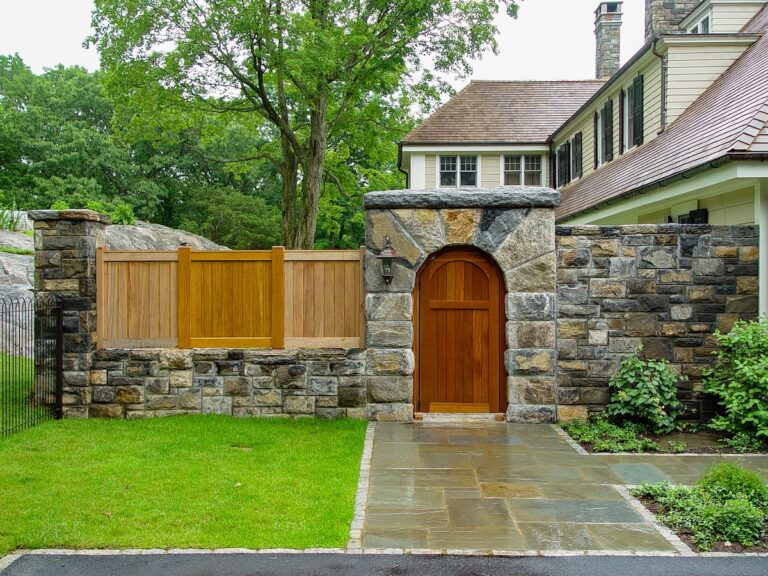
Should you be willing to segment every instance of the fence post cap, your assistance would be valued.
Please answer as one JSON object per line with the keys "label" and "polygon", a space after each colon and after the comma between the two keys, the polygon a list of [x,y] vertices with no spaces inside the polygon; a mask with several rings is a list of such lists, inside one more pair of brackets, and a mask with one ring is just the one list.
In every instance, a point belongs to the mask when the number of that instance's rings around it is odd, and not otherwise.
{"label": "fence post cap", "polygon": [[110,224],[111,220],[109,216],[92,210],[84,209],[68,209],[64,210],[32,210],[27,213],[30,220],[35,221],[91,221],[106,224]]}

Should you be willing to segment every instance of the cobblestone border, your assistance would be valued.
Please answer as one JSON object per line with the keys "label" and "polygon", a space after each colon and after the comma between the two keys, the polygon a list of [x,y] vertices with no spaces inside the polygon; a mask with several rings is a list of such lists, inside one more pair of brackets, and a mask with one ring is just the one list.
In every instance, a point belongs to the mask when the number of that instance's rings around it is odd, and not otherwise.
{"label": "cobblestone border", "polygon": [[591,454],[587,451],[577,442],[564,430],[557,424],[551,424],[551,426],[560,437],[580,455],[594,455],[596,454]]}
{"label": "cobblestone border", "polygon": [[362,534],[365,523],[365,516],[368,497],[375,430],[375,422],[369,422],[366,431],[363,450],[360,467],[360,473],[355,502],[355,510],[350,530],[350,539],[346,548],[351,551],[362,549]]}
{"label": "cobblestone border", "polygon": [[630,489],[638,487],[631,485],[613,485],[613,487],[627,502],[637,512],[648,522],[683,556],[693,556],[698,555],[670,529],[659,521],[653,513],[644,506],[642,502],[631,494]]}

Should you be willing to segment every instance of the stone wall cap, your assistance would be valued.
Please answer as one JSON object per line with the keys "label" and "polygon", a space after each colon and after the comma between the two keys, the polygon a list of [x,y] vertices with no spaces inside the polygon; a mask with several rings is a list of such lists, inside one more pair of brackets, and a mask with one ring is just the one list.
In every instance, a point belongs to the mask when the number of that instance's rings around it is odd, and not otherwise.
{"label": "stone wall cap", "polygon": [[561,195],[550,187],[508,186],[506,187],[411,190],[410,189],[372,192],[364,195],[364,209],[387,209],[404,208],[427,209],[476,208],[515,208],[558,207]]}
{"label": "stone wall cap", "polygon": [[82,209],[68,209],[64,210],[34,210],[27,213],[29,218],[33,221],[51,221],[58,220],[63,221],[67,220],[72,221],[90,221],[99,222],[105,224],[110,224],[111,220],[109,216],[92,210]]}

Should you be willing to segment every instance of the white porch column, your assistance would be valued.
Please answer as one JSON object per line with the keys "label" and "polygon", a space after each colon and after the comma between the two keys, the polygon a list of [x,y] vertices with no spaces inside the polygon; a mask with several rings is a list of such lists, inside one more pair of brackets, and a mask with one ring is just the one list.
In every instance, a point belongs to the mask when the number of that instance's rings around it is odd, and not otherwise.
{"label": "white porch column", "polygon": [[755,186],[755,222],[759,227],[759,310],[761,315],[768,315],[768,180],[758,180]]}

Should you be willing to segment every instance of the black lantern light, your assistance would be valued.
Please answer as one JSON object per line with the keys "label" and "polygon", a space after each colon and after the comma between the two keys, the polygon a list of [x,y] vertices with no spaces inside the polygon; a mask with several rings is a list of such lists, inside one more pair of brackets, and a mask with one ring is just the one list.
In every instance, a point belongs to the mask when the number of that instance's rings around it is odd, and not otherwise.
{"label": "black lantern light", "polygon": [[397,254],[391,245],[389,237],[387,235],[384,240],[384,247],[380,254],[376,257],[382,262],[382,276],[385,284],[390,285],[394,276],[393,267],[393,261],[397,258]]}

